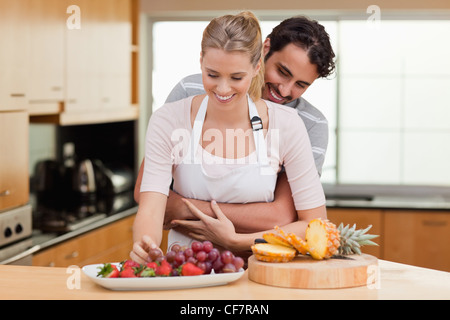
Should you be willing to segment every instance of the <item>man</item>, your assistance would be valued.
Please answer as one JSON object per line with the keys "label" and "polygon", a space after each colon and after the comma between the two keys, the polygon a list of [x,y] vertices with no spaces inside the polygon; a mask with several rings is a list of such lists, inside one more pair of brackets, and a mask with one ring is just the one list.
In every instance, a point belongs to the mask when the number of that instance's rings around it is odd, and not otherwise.
{"label": "man", "polygon": [[[311,143],[316,167],[320,176],[328,143],[328,122],[321,112],[300,96],[309,88],[317,78],[325,78],[334,72],[334,53],[330,43],[329,37],[322,25],[306,17],[294,17],[285,20],[272,30],[264,42],[265,70],[265,84],[263,89],[262,98],[268,100],[294,108],[305,123]],[[220,208],[233,223],[237,232],[253,232],[270,229],[277,225],[281,226],[296,220],[297,218],[286,174],[280,173],[278,179],[275,194],[275,199],[272,203],[220,204]],[[204,94],[201,73],[183,78],[173,89],[166,102],[176,101],[193,95]],[[171,227],[170,222],[174,219],[191,219],[195,218],[186,206],[181,200],[181,196],[171,191],[167,205],[165,220],[165,227]],[[210,206],[209,202],[191,199],[191,202],[206,214],[214,216]],[[143,170],[142,162],[135,189],[135,199],[139,203],[139,193]]]}

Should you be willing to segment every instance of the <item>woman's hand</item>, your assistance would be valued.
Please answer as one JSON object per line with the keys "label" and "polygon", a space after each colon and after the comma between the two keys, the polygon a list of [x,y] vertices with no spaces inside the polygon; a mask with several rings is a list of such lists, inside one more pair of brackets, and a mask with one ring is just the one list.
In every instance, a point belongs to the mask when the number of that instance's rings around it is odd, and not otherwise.
{"label": "woman's hand", "polygon": [[219,246],[232,250],[233,244],[237,235],[233,224],[225,215],[219,207],[215,200],[211,201],[211,208],[217,218],[206,215],[189,201],[185,199],[182,199],[194,216],[200,220],[175,220],[171,222],[174,224],[189,229],[188,236],[201,241],[208,240]]}
{"label": "woman's hand", "polygon": [[144,235],[141,240],[134,242],[132,251],[130,253],[130,258],[134,261],[140,264],[144,264],[148,262],[149,260],[149,253],[151,249],[156,249],[161,251],[161,249],[154,243],[153,242],[149,236],[145,235]]}

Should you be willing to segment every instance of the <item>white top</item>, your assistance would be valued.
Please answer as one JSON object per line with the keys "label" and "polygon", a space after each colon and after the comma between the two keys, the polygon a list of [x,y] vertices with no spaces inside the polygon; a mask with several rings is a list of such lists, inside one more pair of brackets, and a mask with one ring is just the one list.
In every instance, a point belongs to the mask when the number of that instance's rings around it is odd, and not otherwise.
{"label": "white top", "polygon": [[[316,208],[325,204],[325,198],[315,165],[308,135],[303,122],[294,109],[280,105],[264,100],[268,108],[269,124],[268,131],[264,142],[267,152],[267,160],[276,173],[284,166],[292,192],[296,209],[301,210]],[[166,104],[155,112],[152,116],[149,123],[146,140],[146,150],[143,179],[140,192],[151,191],[159,192],[168,195],[174,172],[188,154],[192,130],[190,117],[192,96],[182,100]],[[250,164],[237,161],[233,164],[225,164],[225,166],[217,164],[204,167],[211,177],[224,175],[224,170],[233,170],[237,167]],[[220,185],[222,189],[232,188],[233,186]],[[267,196],[264,197],[261,201],[267,201]],[[252,159],[252,153],[247,158]],[[220,202],[224,202],[216,198]]]}

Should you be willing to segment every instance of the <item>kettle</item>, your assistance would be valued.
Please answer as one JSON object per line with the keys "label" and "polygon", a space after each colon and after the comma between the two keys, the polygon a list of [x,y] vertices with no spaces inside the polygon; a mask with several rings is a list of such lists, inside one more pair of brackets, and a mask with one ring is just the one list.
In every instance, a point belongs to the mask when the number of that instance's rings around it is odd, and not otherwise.
{"label": "kettle", "polygon": [[86,159],[79,162],[75,165],[73,169],[72,180],[72,190],[77,193],[83,195],[95,195],[97,189],[96,184],[96,180],[94,166],[93,161]]}

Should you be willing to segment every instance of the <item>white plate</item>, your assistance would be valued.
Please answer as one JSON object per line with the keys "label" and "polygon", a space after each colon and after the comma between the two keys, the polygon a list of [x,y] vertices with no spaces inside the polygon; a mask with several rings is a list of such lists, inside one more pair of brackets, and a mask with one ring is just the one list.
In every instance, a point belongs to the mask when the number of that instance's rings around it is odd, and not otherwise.
{"label": "white plate", "polygon": [[92,281],[105,288],[112,290],[158,290],[181,289],[203,287],[224,285],[240,278],[244,273],[243,269],[237,272],[229,273],[212,274],[193,276],[154,277],[130,278],[102,278],[97,276],[99,270],[98,268],[103,266],[103,264],[93,264],[82,267],[82,270]]}

